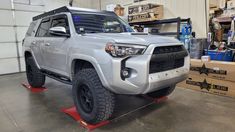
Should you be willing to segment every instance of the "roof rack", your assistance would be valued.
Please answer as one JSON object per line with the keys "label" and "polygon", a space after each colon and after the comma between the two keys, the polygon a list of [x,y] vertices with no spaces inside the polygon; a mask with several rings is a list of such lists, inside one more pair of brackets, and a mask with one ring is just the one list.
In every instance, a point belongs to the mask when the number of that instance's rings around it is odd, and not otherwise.
{"label": "roof rack", "polygon": [[91,13],[96,14],[108,14],[115,15],[115,13],[113,12],[107,11],[103,11],[105,10],[101,11],[92,9],[81,8],[73,7],[64,6],[59,8],[58,8],[51,11],[46,12],[37,16],[33,17],[33,21],[49,16],[59,13],[63,12],[76,13],[88,13],[86,12],[93,14]]}
{"label": "roof rack", "polygon": [[44,17],[52,15],[57,13],[66,12],[70,12],[70,11],[67,6],[63,6],[63,7],[58,8],[54,10],[46,12],[37,16],[33,17],[33,21],[40,19]]}

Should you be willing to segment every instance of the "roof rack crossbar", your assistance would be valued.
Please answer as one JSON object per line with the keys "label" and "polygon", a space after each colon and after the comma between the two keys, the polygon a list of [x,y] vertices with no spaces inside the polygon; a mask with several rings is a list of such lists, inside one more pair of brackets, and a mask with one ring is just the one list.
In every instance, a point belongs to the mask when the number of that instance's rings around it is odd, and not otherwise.
{"label": "roof rack crossbar", "polygon": [[70,10],[65,6],[58,8],[54,10],[46,12],[37,16],[33,17],[33,21],[43,18],[48,16],[53,15],[57,13],[66,12],[70,12]]}

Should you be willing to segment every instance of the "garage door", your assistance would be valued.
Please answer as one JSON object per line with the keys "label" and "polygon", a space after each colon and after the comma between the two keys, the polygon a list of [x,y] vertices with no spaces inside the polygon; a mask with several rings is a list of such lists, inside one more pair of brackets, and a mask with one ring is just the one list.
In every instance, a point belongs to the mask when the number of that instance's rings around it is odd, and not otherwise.
{"label": "garage door", "polygon": [[37,15],[45,11],[45,7],[43,1],[44,0],[2,0],[0,6],[0,38],[0,75],[12,73],[25,71],[24,61],[22,51],[22,41],[30,22],[33,16]]}

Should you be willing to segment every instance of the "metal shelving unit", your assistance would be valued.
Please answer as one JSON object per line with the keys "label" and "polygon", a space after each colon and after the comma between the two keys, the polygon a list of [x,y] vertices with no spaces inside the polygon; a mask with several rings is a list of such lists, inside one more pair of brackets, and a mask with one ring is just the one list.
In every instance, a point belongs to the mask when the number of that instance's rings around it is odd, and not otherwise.
{"label": "metal shelving unit", "polygon": [[190,18],[184,19],[182,19],[179,17],[175,18],[167,19],[158,20],[150,21],[142,22],[128,23],[132,26],[137,25],[147,27],[152,27],[158,25],[167,24],[171,24],[176,23],[177,25],[177,31],[175,32],[163,32],[155,33],[153,34],[160,35],[176,35],[179,40],[180,38],[181,31],[180,33],[181,28],[180,28],[183,23],[186,23],[191,24],[191,20]]}

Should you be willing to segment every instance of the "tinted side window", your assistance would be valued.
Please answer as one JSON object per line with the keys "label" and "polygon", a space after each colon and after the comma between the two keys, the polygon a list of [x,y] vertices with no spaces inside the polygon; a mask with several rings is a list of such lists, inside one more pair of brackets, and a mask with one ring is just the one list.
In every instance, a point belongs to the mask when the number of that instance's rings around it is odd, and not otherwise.
{"label": "tinted side window", "polygon": [[63,15],[64,16],[59,16],[55,17],[52,21],[52,23],[51,27],[56,27],[60,26],[65,28],[68,34],[69,32],[69,25],[67,19],[67,17]]}
{"label": "tinted side window", "polygon": [[29,27],[26,33],[26,36],[31,36],[32,32],[33,32],[36,25],[36,22],[34,21],[32,22],[31,22]]}
{"label": "tinted side window", "polygon": [[50,19],[46,20],[42,20],[42,21],[37,31],[37,32],[36,36],[39,37],[46,37],[49,29],[50,27]]}

